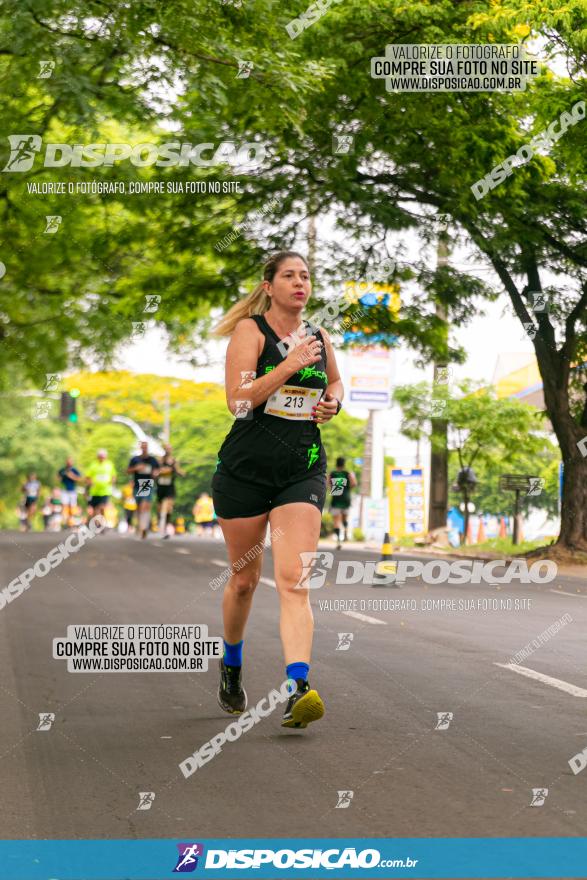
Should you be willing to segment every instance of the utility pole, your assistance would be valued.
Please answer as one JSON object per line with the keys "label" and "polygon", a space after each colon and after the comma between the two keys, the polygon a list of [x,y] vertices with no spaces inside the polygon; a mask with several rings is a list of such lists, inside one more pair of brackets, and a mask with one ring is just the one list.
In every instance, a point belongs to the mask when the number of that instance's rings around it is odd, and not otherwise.
{"label": "utility pole", "polygon": [[359,521],[362,528],[363,516],[364,499],[370,497],[371,493],[372,467],[373,435],[373,427],[374,411],[369,409],[369,414],[365,439],[365,444],[363,454],[363,462],[361,476]]}
{"label": "utility pole", "polygon": [[[428,531],[445,527],[448,508],[448,422],[444,419],[432,418],[430,465],[430,491],[429,502]],[[439,232],[437,247],[437,269],[448,265],[448,236],[445,230]],[[446,374],[447,364],[443,361],[434,361],[434,373],[433,398],[436,390],[440,385],[446,384]],[[436,316],[445,323],[445,335],[448,340],[448,316],[445,306],[437,301],[435,310]]]}
{"label": "utility pole", "polygon": [[371,432],[371,467],[370,494],[372,498],[379,500],[384,497],[383,481],[384,469],[384,449],[385,443],[383,421],[383,412],[380,410],[370,410]]}

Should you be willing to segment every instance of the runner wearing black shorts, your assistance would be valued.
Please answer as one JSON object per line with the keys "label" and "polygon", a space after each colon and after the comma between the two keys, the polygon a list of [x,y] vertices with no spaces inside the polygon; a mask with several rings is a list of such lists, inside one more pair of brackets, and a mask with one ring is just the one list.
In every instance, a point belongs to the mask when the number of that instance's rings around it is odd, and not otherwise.
{"label": "runner wearing black shorts", "polygon": [[159,474],[157,480],[157,497],[159,513],[159,535],[164,538],[170,538],[166,531],[167,525],[167,519],[173,509],[176,494],[175,489],[175,480],[176,476],[184,476],[184,472],[180,468],[172,453],[172,447],[168,444],[164,444],[164,448],[165,452],[159,463]]}
{"label": "runner wearing black shorts", "polygon": [[219,705],[227,712],[240,714],[246,707],[247,697],[242,685],[242,653],[244,630],[261,570],[264,538],[270,524],[276,583],[280,601],[280,630],[288,677],[297,683],[285,709],[282,726],[301,728],[323,716],[323,701],[308,683],[313,627],[308,585],[309,560],[316,551],[326,490],[326,457],[317,425],[333,418],[340,411],[343,388],[328,333],[302,321],[302,312],[310,297],[311,285],[307,262],[296,252],[283,252],[272,257],[265,266],[263,282],[244,301],[234,306],[216,328],[216,335],[231,335],[226,362],[226,398],[235,421],[220,449],[212,484],[214,507],[226,542],[232,573],[223,593],[224,655],[220,663]]}
{"label": "runner wearing black shorts", "polygon": [[357,480],[354,473],[346,470],[344,457],[337,457],[336,462],[336,469],[331,472],[329,476],[331,492],[330,508],[333,519],[333,526],[337,539],[337,549],[341,549],[341,540],[348,540],[348,516],[351,505],[351,489],[357,486]]}
{"label": "runner wearing black shorts", "polygon": [[155,483],[159,470],[159,461],[149,453],[147,441],[140,441],[140,453],[131,458],[126,472],[132,474],[134,482],[134,495],[137,502],[138,516],[138,523],[141,539],[146,539],[150,524],[150,517],[151,503],[155,494]]}
{"label": "runner wearing black shorts", "polygon": [[25,498],[24,506],[26,514],[26,521],[25,530],[29,531],[31,528],[31,522],[37,508],[37,504],[41,487],[41,484],[37,477],[35,472],[31,472],[28,477],[27,481],[23,484],[22,488]]}

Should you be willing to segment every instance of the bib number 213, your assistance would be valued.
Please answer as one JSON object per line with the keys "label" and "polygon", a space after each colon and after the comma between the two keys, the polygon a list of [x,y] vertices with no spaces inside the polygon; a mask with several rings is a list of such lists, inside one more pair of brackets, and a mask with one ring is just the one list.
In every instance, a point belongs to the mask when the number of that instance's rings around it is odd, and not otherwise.
{"label": "bib number 213", "polygon": [[293,407],[297,407],[299,408],[303,407],[304,401],[303,397],[294,396],[286,395],[286,401],[284,406],[289,408]]}

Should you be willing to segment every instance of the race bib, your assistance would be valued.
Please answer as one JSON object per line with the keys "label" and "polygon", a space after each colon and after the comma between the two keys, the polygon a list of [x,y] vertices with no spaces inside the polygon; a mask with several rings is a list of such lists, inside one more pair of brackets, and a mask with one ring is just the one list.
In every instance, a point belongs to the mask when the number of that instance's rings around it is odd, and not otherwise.
{"label": "race bib", "polygon": [[170,486],[172,483],[172,476],[160,476],[158,479],[158,484],[161,486]]}
{"label": "race bib", "polygon": [[263,412],[278,417],[293,420],[309,420],[312,416],[312,407],[316,405],[322,396],[323,389],[283,385],[268,398]]}

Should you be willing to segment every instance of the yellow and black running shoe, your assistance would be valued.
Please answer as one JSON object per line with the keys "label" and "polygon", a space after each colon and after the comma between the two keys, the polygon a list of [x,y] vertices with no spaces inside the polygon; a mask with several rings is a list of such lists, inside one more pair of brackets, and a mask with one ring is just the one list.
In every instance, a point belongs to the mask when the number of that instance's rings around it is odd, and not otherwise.
{"label": "yellow and black running shoe", "polygon": [[317,691],[310,688],[308,682],[301,679],[297,679],[297,690],[289,699],[284,714],[281,726],[289,728],[306,728],[309,723],[319,720],[324,714],[324,705]]}
{"label": "yellow and black running shoe", "polygon": [[220,682],[217,695],[218,702],[223,711],[232,714],[241,714],[246,709],[247,703],[247,696],[246,692],[242,686],[242,667],[225,665],[222,658],[220,661]]}

